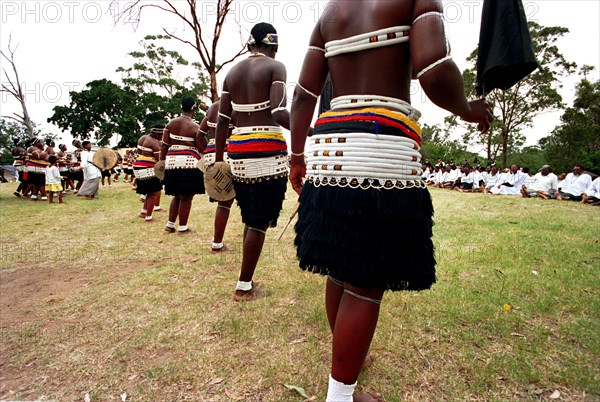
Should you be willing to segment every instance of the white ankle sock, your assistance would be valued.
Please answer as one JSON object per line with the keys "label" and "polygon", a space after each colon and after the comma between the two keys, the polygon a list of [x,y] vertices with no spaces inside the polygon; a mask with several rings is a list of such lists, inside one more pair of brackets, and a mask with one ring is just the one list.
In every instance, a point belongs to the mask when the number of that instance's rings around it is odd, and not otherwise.
{"label": "white ankle sock", "polygon": [[252,288],[252,281],[247,282],[241,281],[238,280],[237,287],[236,285],[236,290],[247,291],[251,290]]}
{"label": "white ankle sock", "polygon": [[337,381],[330,375],[329,380],[328,392],[327,395],[326,402],[353,402],[353,396],[354,390],[357,384],[356,382],[351,385],[347,385]]}

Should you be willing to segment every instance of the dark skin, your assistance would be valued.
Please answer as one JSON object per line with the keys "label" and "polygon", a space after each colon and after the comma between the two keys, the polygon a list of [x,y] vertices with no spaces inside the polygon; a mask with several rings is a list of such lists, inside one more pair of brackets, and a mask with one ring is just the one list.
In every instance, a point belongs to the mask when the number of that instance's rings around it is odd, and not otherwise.
{"label": "dark skin", "polygon": [[[446,55],[445,39],[441,17],[434,16],[424,18],[413,25],[412,21],[421,14],[431,11],[443,11],[442,2],[435,0],[416,0],[394,1],[381,0],[363,1],[339,0],[330,2],[311,35],[310,45],[323,49],[326,42],[344,38],[389,27],[412,25],[409,42],[345,54],[326,59],[321,51],[308,50],[298,82],[309,91],[316,94],[321,94],[328,72],[332,80],[334,97],[356,94],[388,96],[410,102],[410,83],[417,73]],[[343,292],[344,288],[371,299],[382,300],[384,290],[358,288],[346,283],[340,286],[328,280],[326,290],[326,310],[333,335],[332,356],[332,378],[345,384],[353,384],[357,379],[369,349],[378,319],[379,308],[378,304],[351,296]],[[465,121],[481,125],[482,132],[486,132],[493,117],[491,106],[482,100],[469,102],[465,97],[461,73],[451,60],[446,61],[419,77],[420,84],[427,96],[438,106],[458,115]],[[296,86],[292,108],[291,124],[292,138],[292,153],[301,155],[291,157],[290,181],[295,191],[301,193],[306,170],[303,150],[317,100]],[[354,395],[354,401],[381,401],[381,395]],[[373,60],[386,60],[380,64]]]}
{"label": "dark skin", "polygon": [[[151,131],[150,134],[144,135],[139,139],[137,145],[151,149],[151,151],[141,150],[138,147],[138,155],[150,157],[157,159],[160,155],[160,140],[162,136],[160,133],[156,133]],[[144,216],[140,215],[141,217],[146,218],[144,222],[149,223],[153,222],[151,218],[155,206],[160,199],[160,190],[146,195],[144,202],[144,208],[147,212]]]}
{"label": "dark skin", "polygon": [[[34,144],[31,150],[31,158],[34,160],[39,160],[43,161],[47,160],[47,155],[44,149],[44,145],[42,142],[38,142]],[[32,195],[37,195],[38,192],[40,192],[42,197],[46,197],[46,191],[44,186],[39,186],[30,184]],[[28,189],[26,192],[30,191]],[[33,199],[36,200],[38,199]]]}
{"label": "dark skin", "polygon": [[[286,82],[287,73],[284,65],[274,59],[277,52],[277,46],[258,44],[248,46],[251,56],[234,66],[225,79],[223,86],[223,94],[220,101],[219,114],[215,138],[216,146],[216,162],[223,161],[223,155],[225,143],[228,136],[230,120],[221,115],[231,116],[233,111],[231,102],[239,104],[252,104],[270,100],[270,109],[249,113],[240,112],[236,114],[236,127],[244,127],[256,125],[267,126],[281,126],[289,130],[290,124],[290,117],[287,109],[271,113],[272,110],[280,106],[285,107],[286,103],[285,94],[285,85],[273,82],[278,81]],[[246,225],[244,231],[242,264],[239,281],[251,282],[264,244],[266,227],[252,229]],[[254,290],[246,291],[236,290],[236,296],[243,296]]]}
{"label": "dark skin", "polygon": [[[76,149],[74,152],[74,157],[75,161],[80,162],[81,162],[81,153],[83,149],[81,141],[77,141],[72,145],[74,145]],[[78,180],[75,189],[77,192],[80,189],[83,183],[83,180]]]}
{"label": "dark skin", "polygon": [[[24,148],[19,144],[18,144],[12,149],[11,153],[15,160],[21,160],[24,164],[26,159],[27,153],[26,149]],[[15,191],[15,195],[20,196],[25,194],[25,189],[26,191],[27,186],[25,182],[20,182],[19,185]]]}
{"label": "dark skin", "polygon": [[[183,111],[181,116],[171,120],[168,124],[165,130],[162,138],[163,144],[160,151],[160,160],[165,160],[169,148],[168,144],[177,145],[192,145],[190,142],[177,140],[170,138],[170,133],[180,136],[194,138],[194,144],[199,151],[203,151],[207,143],[206,137],[199,131],[200,126],[192,119],[197,110],[195,106],[192,111]],[[187,225],[188,220],[194,195],[190,194],[186,195],[177,195],[173,197],[169,209],[169,221],[175,222],[179,216],[179,225],[183,226]]]}
{"label": "dark skin", "polygon": [[[233,203],[234,199],[227,201],[218,201],[218,205],[215,213],[213,241],[220,244],[223,240],[230,213],[230,209]],[[208,122],[216,123],[218,119],[218,115],[220,102],[220,98],[210,106],[206,113],[205,117],[201,123],[200,130],[207,133],[208,138],[215,138],[216,130],[214,127],[209,127]],[[229,249],[225,246],[219,251],[229,251]],[[230,128],[228,136],[232,133]]]}

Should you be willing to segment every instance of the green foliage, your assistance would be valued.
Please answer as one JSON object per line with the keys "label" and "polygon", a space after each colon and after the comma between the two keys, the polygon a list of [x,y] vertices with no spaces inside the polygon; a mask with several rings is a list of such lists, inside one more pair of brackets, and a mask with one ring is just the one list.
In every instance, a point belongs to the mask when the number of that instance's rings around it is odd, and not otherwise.
{"label": "green foliage", "polygon": [[575,99],[572,107],[567,108],[561,118],[562,123],[556,127],[550,136],[541,139],[539,143],[541,147],[545,152],[545,156],[549,163],[558,171],[570,171],[574,164],[582,164],[588,170],[600,175],[600,80],[591,82],[585,78],[577,85]]}
{"label": "green foliage", "polygon": [[421,152],[423,161],[428,160],[435,165],[439,159],[445,162],[461,163],[466,160],[470,162],[479,159],[477,154],[467,151],[465,145],[456,140],[449,139],[450,134],[448,131],[442,132],[439,126],[431,126],[424,124],[422,128],[422,136],[423,144],[421,148]]}
{"label": "green foliage", "polygon": [[[561,85],[560,76],[572,73],[576,67],[575,63],[567,61],[561,53],[556,45],[557,40],[565,34],[569,32],[567,28],[559,27],[544,27],[534,22],[529,22],[529,25],[534,51],[540,67],[507,91],[495,90],[485,97],[494,105],[494,111],[495,119],[487,134],[483,135],[478,134],[475,127],[471,125],[464,126],[466,132],[463,138],[466,144],[471,146],[482,145],[486,151],[488,159],[496,159],[497,153],[501,155],[503,166],[509,165],[508,156],[524,143],[523,129],[531,126],[534,117],[543,112],[559,109],[563,106],[561,97],[557,90]],[[463,73],[466,94],[473,97],[475,92],[477,48],[467,59],[474,66]],[[462,125],[456,117],[447,119],[446,123],[447,129],[454,129]]]}
{"label": "green foliage", "polygon": [[27,128],[25,125],[11,121],[8,121],[4,119],[0,119],[0,165],[12,165],[13,159],[11,152],[15,145],[14,144],[13,138],[19,139],[23,142],[29,139]]}
{"label": "green foliage", "polygon": [[154,40],[165,40],[171,37],[158,35],[159,36],[147,36],[141,44],[143,51],[133,51],[128,54],[135,59],[132,68],[119,67],[117,71],[123,73],[123,85],[104,79],[89,82],[84,90],[70,93],[71,101],[68,106],[55,106],[53,115],[47,120],[65,130],[69,130],[74,138],[95,139],[101,147],[107,145],[114,135],[121,135],[119,147],[134,146],[142,135],[155,124],[165,124],[180,112],[180,101],[188,95],[197,99],[207,93],[206,77],[197,63],[192,63],[192,72],[181,79],[176,78],[181,73],[180,68],[190,64],[175,51],[169,51],[154,44]]}
{"label": "green foliage", "polygon": [[538,146],[527,146],[513,154],[509,154],[508,160],[510,164],[516,163],[523,167],[529,167],[531,173],[537,172],[543,165],[547,164],[546,156],[544,151]]}

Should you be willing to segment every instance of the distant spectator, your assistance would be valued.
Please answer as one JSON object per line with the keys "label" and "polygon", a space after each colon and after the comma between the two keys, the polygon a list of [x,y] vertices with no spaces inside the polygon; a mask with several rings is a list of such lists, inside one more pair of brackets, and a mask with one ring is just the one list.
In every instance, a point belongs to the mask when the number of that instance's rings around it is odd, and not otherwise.
{"label": "distant spectator", "polygon": [[583,192],[592,184],[592,180],[590,175],[583,173],[585,169],[582,165],[575,165],[572,172],[567,175],[556,195],[558,200],[564,200],[581,201]]}
{"label": "distant spectator", "polygon": [[596,178],[582,194],[582,203],[596,206],[600,206],[600,177]]}
{"label": "distant spectator", "polygon": [[555,174],[551,174],[551,167],[548,165],[544,165],[530,181],[522,186],[521,193],[525,198],[532,197],[537,197],[545,199],[550,199],[553,192],[557,191],[558,182]]}
{"label": "distant spectator", "polygon": [[510,173],[503,177],[501,183],[491,188],[490,191],[492,194],[509,195],[520,195],[522,186],[529,177],[529,175],[522,172],[517,164],[513,164],[510,169]]}
{"label": "distant spectator", "polygon": [[490,172],[486,175],[484,181],[485,181],[484,192],[487,193],[491,193],[491,188],[492,188],[499,184],[502,176],[499,172],[498,167],[497,165],[492,165],[490,168]]}

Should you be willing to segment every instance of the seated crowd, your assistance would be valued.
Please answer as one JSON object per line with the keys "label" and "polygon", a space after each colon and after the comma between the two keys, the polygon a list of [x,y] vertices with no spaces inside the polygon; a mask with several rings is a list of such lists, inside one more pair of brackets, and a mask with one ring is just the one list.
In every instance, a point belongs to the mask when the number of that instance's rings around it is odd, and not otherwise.
{"label": "seated crowd", "polygon": [[558,176],[553,173],[551,166],[545,164],[535,175],[531,175],[529,169],[515,164],[501,171],[495,163],[484,167],[480,164],[473,165],[466,163],[458,166],[452,163],[439,162],[435,165],[426,162],[423,166],[422,178],[430,186],[449,189],[464,192],[478,192],[497,195],[515,195],[527,198],[536,198],[578,201],[585,204],[600,205],[600,177],[593,180],[591,175],[587,173],[582,165],[576,165],[570,173],[563,173]]}

